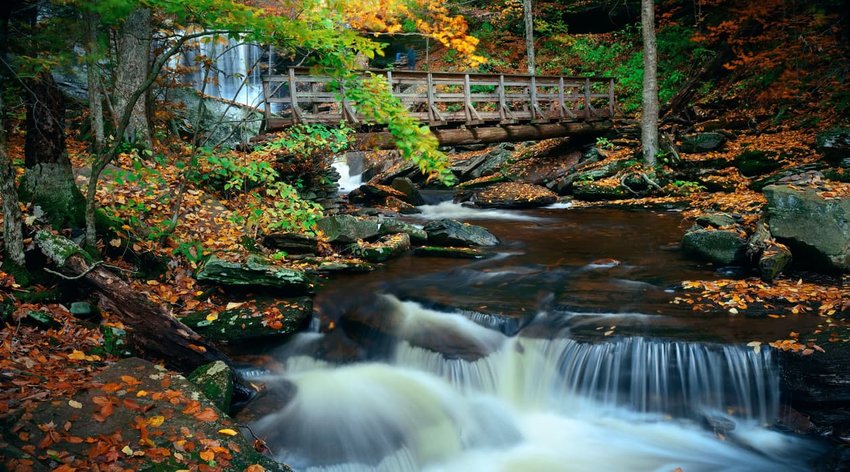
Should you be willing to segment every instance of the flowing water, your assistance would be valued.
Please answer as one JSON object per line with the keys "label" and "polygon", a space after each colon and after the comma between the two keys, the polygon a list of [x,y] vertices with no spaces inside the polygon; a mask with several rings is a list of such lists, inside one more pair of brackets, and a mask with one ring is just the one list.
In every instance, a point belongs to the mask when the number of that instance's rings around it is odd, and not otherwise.
{"label": "flowing water", "polygon": [[410,222],[421,224],[432,218],[451,217],[486,226],[503,241],[488,259],[474,261],[406,256],[368,274],[339,276],[325,282],[316,299],[318,315],[313,332],[301,334],[270,353],[276,362],[253,376],[267,384],[267,392],[244,414],[281,460],[302,471],[569,471],[602,470],[700,471],[729,470],[804,470],[821,451],[815,443],[774,429],[781,405],[778,364],[770,350],[746,347],[747,340],[781,338],[791,327],[780,320],[749,318],[722,313],[696,314],[688,306],[671,304],[683,280],[719,277],[717,268],[700,265],[683,257],[677,246],[681,215],[671,211],[628,211],[613,209],[575,209],[566,204],[532,211],[476,210],[436,199]]}

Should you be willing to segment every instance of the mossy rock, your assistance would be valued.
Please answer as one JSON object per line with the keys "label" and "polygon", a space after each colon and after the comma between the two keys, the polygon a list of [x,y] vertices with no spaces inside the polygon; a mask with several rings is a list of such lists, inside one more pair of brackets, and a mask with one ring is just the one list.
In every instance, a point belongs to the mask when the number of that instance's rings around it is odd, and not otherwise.
{"label": "mossy rock", "polygon": [[285,268],[273,266],[257,258],[250,258],[243,263],[221,260],[214,256],[206,262],[202,269],[198,272],[196,277],[198,281],[228,286],[249,287],[258,287],[274,289],[279,293],[290,295],[306,294],[312,291],[313,284],[309,277],[303,272]]}
{"label": "mossy rock", "polygon": [[114,326],[104,325],[100,325],[99,329],[103,337],[103,343],[102,348],[103,352],[109,355],[119,357],[130,357],[134,355],[130,346],[129,333],[125,330]]}
{"label": "mossy rock", "polygon": [[590,201],[611,200],[616,200],[629,198],[633,198],[636,196],[621,185],[602,185],[593,181],[578,181],[573,183],[572,192],[574,197],[578,200]]}
{"label": "mossy rock", "polygon": [[[312,299],[308,297],[299,297],[288,299],[278,299],[271,302],[258,302],[256,306],[251,308],[241,307],[222,311],[214,315],[207,311],[196,312],[182,318],[182,322],[206,338],[223,343],[241,343],[259,340],[285,339],[304,328],[312,317]],[[275,313],[279,312],[281,316],[267,316],[264,312]]]}
{"label": "mossy rock", "polygon": [[359,218],[349,215],[336,215],[320,219],[316,224],[317,230],[320,230],[331,243],[339,243],[348,244],[353,243],[359,240],[368,240],[376,237],[380,235],[380,225],[377,219],[373,218]]}
{"label": "mossy rock", "polygon": [[768,173],[778,169],[783,166],[783,161],[777,152],[764,150],[746,150],[737,156],[735,160],[736,166],[744,177],[752,177]]}
{"label": "mossy rock", "polygon": [[234,380],[234,373],[226,363],[222,361],[216,361],[197,368],[188,376],[188,380],[196,385],[205,396],[214,403],[222,412],[229,412],[233,392]]}
{"label": "mossy rock", "polygon": [[356,257],[375,263],[379,263],[401,255],[411,248],[410,236],[406,232],[384,236],[373,243],[360,241],[349,247],[349,251]]}

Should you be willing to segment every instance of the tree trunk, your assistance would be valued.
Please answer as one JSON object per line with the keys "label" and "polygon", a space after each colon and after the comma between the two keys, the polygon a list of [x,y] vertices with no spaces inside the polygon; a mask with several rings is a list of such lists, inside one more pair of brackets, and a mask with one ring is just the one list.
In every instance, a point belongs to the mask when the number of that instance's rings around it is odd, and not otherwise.
{"label": "tree trunk", "polygon": [[100,152],[103,148],[105,136],[104,130],[103,111],[103,103],[100,82],[100,75],[97,62],[100,55],[100,49],[98,43],[98,36],[99,16],[94,13],[88,13],[85,18],[87,25],[86,53],[87,55],[87,78],[88,88],[89,110],[93,141],[93,148],[96,152]]}
{"label": "tree trunk", "polygon": [[125,131],[123,137],[126,141],[150,148],[151,144],[151,136],[149,123],[145,110],[145,100],[139,100],[133,105],[129,104],[131,96],[141,87],[149,73],[149,67],[151,40],[151,10],[144,8],[138,8],[129,14],[119,32],[118,49],[118,60],[115,84],[115,95],[114,104],[118,122],[128,106],[132,106],[132,113],[130,122]]}
{"label": "tree trunk", "polygon": [[6,257],[18,266],[23,267],[25,263],[20,209],[18,205],[18,197],[15,182],[15,173],[11,161],[6,152],[5,127],[5,104],[3,99],[10,74],[5,64],[8,64],[7,54],[8,28],[9,18],[4,13],[0,19],[0,194],[3,200],[4,234],[3,232],[4,250]]}
{"label": "tree trunk", "polygon": [[63,96],[51,75],[45,72],[27,81],[27,104],[25,154],[25,175],[21,187],[21,196],[23,200],[33,202],[41,207],[51,225],[57,228],[82,228],[84,224],[84,199],[74,180],[71,164],[66,151],[64,121],[65,105]]}
{"label": "tree trunk", "polygon": [[5,111],[2,93],[0,93],[0,194],[3,200],[4,231],[3,236],[5,255],[16,265],[23,267],[25,263],[22,228],[22,218],[18,202],[18,197],[15,182],[15,173],[11,161],[6,152],[5,129]]}
{"label": "tree trunk", "polygon": [[107,269],[90,263],[82,250],[72,241],[46,231],[40,231],[35,238],[38,248],[68,277],[78,278],[86,283],[98,298],[101,306],[111,314],[110,320],[121,322],[128,329],[131,345],[139,352],[164,360],[169,368],[186,373],[204,364],[218,360],[231,364],[231,360],[214,345],[149,300],[139,291]]}
{"label": "tree trunk", "polygon": [[641,7],[642,31],[644,55],[644,69],[641,122],[641,136],[644,160],[647,165],[654,167],[656,163],[656,154],[658,150],[658,124],[659,106],[657,76],[657,56],[654,19],[654,0],[642,0]]}
{"label": "tree trunk", "polygon": [[531,75],[536,75],[535,53],[534,46],[533,21],[532,0],[524,0],[523,2],[526,39],[528,73]]}

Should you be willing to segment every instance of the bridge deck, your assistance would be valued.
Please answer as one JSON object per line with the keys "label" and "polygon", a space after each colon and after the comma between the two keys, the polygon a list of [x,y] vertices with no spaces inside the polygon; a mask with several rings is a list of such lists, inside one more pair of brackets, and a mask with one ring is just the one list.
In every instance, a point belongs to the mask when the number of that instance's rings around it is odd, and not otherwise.
{"label": "bridge deck", "polygon": [[[525,75],[373,70],[369,72],[386,77],[393,94],[409,109],[411,115],[432,128],[462,128],[489,126],[507,126],[562,123],[567,124],[599,122],[612,118],[615,112],[614,78],[606,77],[533,76]],[[332,77],[312,76],[308,68],[289,68],[288,74],[268,76],[263,82],[265,119],[267,130],[280,129],[298,123],[313,123],[336,124],[344,120],[357,127],[368,124],[362,115],[337,91],[331,88]]]}

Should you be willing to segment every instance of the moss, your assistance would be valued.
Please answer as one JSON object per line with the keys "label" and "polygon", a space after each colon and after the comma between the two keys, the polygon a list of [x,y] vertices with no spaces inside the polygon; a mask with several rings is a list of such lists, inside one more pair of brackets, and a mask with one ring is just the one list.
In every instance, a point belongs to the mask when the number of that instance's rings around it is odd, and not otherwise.
{"label": "moss", "polygon": [[33,283],[33,278],[27,268],[19,265],[14,262],[8,257],[4,255],[2,266],[2,271],[12,276],[17,284],[23,287],[27,287]]}
{"label": "moss", "polygon": [[74,242],[61,236],[52,234],[48,231],[42,230],[36,234],[35,239],[38,245],[45,254],[59,266],[63,266],[68,259],[74,255],[78,255],[82,257],[88,262],[92,262],[91,256]]}
{"label": "moss", "polygon": [[85,228],[85,198],[78,188],[74,186],[69,187],[67,191],[40,192],[36,195],[28,189],[32,186],[27,184],[27,176],[25,175],[19,187],[19,197],[21,202],[32,202],[40,207],[44,213],[49,224],[56,229],[69,228]]}

